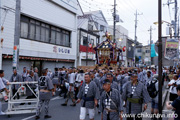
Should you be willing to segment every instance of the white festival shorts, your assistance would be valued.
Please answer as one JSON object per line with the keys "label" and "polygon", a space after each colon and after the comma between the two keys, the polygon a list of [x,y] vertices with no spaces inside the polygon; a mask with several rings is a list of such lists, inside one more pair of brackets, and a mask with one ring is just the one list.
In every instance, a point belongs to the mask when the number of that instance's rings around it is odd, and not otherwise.
{"label": "white festival shorts", "polygon": [[81,107],[80,110],[80,119],[83,120],[85,119],[86,115],[86,111],[88,111],[89,115],[89,119],[93,119],[95,115],[95,109],[91,109],[83,107]]}

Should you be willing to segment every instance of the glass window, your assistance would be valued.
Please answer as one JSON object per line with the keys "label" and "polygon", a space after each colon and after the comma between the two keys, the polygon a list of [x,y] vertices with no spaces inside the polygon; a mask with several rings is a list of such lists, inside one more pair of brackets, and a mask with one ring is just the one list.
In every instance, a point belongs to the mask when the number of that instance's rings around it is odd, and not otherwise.
{"label": "glass window", "polygon": [[21,23],[21,37],[26,38],[28,37],[28,23],[22,22]]}
{"label": "glass window", "polygon": [[95,25],[98,31],[99,27],[98,29],[98,23],[96,22],[95,21]]}
{"label": "glass window", "polygon": [[40,25],[40,22],[36,21],[36,25]]}
{"label": "glass window", "polygon": [[61,42],[60,44],[61,40],[61,33],[60,32],[56,32],[56,43],[57,45],[61,45]]}
{"label": "glass window", "polygon": [[34,24],[30,24],[30,28],[29,37],[30,39],[34,39],[35,37],[35,25]]}
{"label": "glass window", "polygon": [[66,34],[62,33],[62,36],[61,45],[65,46]]}
{"label": "glass window", "polygon": [[107,30],[106,26],[105,28],[104,26],[104,32],[108,31]]}
{"label": "glass window", "polygon": [[87,46],[88,43],[87,38],[88,37],[83,36],[83,46]]}
{"label": "glass window", "polygon": [[66,36],[65,42],[65,46],[68,46],[66,47],[70,46],[70,42],[69,39],[70,41],[69,35],[66,34],[65,36]]}
{"label": "glass window", "polygon": [[100,31],[104,31],[104,26],[102,25],[100,25]]}
{"label": "glass window", "polygon": [[21,16],[21,21],[29,23],[29,18],[24,16]]}
{"label": "glass window", "polygon": [[70,45],[70,32],[66,30],[62,30],[61,28],[57,28],[42,22],[30,18],[22,15],[21,18],[21,37],[26,38],[28,38],[32,40],[42,41],[43,42],[55,44],[69,47]]}
{"label": "glass window", "polygon": [[45,30],[45,42],[49,42],[50,40],[49,41],[50,37],[50,26],[49,25],[45,25],[46,29]]}
{"label": "glass window", "polygon": [[36,23],[35,20],[30,20],[30,23],[35,24]]}
{"label": "glass window", "polygon": [[45,27],[42,27],[41,25],[41,41],[44,42],[45,42],[46,35],[46,31]]}
{"label": "glass window", "polygon": [[88,30],[93,31],[93,25],[89,24],[88,26]]}
{"label": "glass window", "polygon": [[138,54],[139,53],[143,51],[141,49],[137,49]]}
{"label": "glass window", "polygon": [[42,27],[46,27],[46,25],[42,23],[41,25]]}
{"label": "glass window", "polygon": [[55,27],[51,27],[51,31],[52,30],[56,31],[56,28]]}
{"label": "glass window", "polygon": [[50,37],[49,29],[46,29],[46,37],[45,42],[49,42],[50,40],[49,41]]}
{"label": "glass window", "polygon": [[68,31],[64,32],[68,35],[69,35],[69,32]]}
{"label": "glass window", "polygon": [[65,34],[67,32],[64,30],[62,30],[62,33]]}
{"label": "glass window", "polygon": [[91,39],[91,43],[93,47],[94,44],[94,39]]}
{"label": "glass window", "polygon": [[150,53],[150,50],[146,50],[146,53]]}
{"label": "glass window", "polygon": [[35,39],[37,40],[40,40],[40,32],[41,34],[40,30],[40,26],[38,25],[36,25],[36,34],[35,37],[36,35]]}
{"label": "glass window", "polygon": [[57,28],[56,31],[58,32],[62,31],[61,30]]}
{"label": "glass window", "polygon": [[49,25],[45,25],[47,26],[45,27],[49,29],[51,27]]}
{"label": "glass window", "polygon": [[55,44],[56,38],[56,32],[53,30],[51,30],[51,36],[50,43]]}

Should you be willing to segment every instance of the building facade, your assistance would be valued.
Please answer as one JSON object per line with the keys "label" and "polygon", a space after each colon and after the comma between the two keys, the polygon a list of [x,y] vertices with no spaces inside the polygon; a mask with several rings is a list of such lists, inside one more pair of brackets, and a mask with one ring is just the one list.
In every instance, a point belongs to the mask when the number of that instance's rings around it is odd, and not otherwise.
{"label": "building facade", "polygon": [[[43,68],[48,68],[53,70],[56,67],[63,67],[61,66],[70,67],[76,66],[77,40],[77,16],[82,14],[82,12],[78,1],[60,0],[53,0],[49,1],[43,0],[22,0],[21,3],[20,33],[19,50],[19,72],[22,72],[22,68],[25,67],[29,68],[33,67],[37,67],[41,70]],[[4,69],[7,79],[12,73],[12,61],[14,41],[15,14],[14,12],[15,10],[16,2],[11,0],[1,0],[0,3],[1,11],[0,15],[1,21],[5,23],[3,25],[4,29],[2,33],[1,31],[1,35],[4,40],[2,44],[2,69]],[[4,12],[7,8],[8,12]]]}
{"label": "building facade", "polygon": [[97,30],[96,32],[94,30],[94,33],[96,33],[100,36],[99,39],[99,41],[100,43],[106,40],[105,34],[107,30],[108,32],[108,23],[105,18],[103,12],[100,10],[97,11],[86,12],[83,14],[87,15],[91,15],[92,20],[94,23]]}
{"label": "building facade", "polygon": [[[106,19],[105,19],[103,14],[102,11],[94,11],[86,13],[85,12],[82,16],[78,16],[78,44],[77,50],[78,48],[77,59],[77,65],[80,66],[94,66],[96,63],[95,52],[93,49],[93,47],[98,45],[101,41],[105,40],[105,36],[104,38],[107,28],[107,24]],[[101,18],[101,20],[98,19]]]}
{"label": "building facade", "polygon": [[139,66],[142,62],[143,64],[143,47],[140,43],[140,45],[137,45],[136,48],[135,52],[136,62],[137,66]]}
{"label": "building facade", "polygon": [[143,46],[142,56],[143,60],[142,59],[143,64],[150,66],[151,64],[151,58],[150,54],[151,56],[150,45],[145,45],[147,46]]}
{"label": "building facade", "polygon": [[133,40],[128,38],[127,41],[127,49],[126,47],[127,53],[126,51],[127,55],[127,67],[133,67],[134,65],[134,41]]}

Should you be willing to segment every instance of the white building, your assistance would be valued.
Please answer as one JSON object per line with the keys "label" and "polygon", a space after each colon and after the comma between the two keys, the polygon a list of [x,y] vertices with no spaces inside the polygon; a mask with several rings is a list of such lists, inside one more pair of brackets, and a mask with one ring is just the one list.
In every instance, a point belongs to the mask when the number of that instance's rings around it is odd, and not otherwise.
{"label": "white building", "polygon": [[[116,41],[117,47],[122,49],[125,48],[123,49],[127,48],[127,44],[128,34],[128,30],[122,26],[120,25],[116,25]],[[124,66],[127,66],[128,62],[127,61],[127,50],[123,51],[125,52],[121,52],[123,53],[123,57],[119,60],[121,60],[121,64]],[[113,34],[113,25],[109,25],[108,30],[108,31],[112,36]],[[113,37],[112,38],[113,40]]]}
{"label": "white building", "polygon": [[[67,67],[76,66],[77,42],[77,16],[82,14],[80,6],[77,0],[70,1],[68,0],[21,0],[21,30],[19,50],[20,59],[19,66],[19,72],[22,72],[22,68],[25,66],[28,68],[33,67],[37,67],[41,70],[43,68],[48,68],[53,70],[56,67],[60,67],[64,66]],[[12,60],[14,41],[15,14],[13,11],[16,5],[15,0],[0,0],[0,7],[2,8],[0,12],[1,23],[5,22],[4,23],[4,29],[0,36],[4,39],[2,49],[2,69],[4,69],[7,79],[12,73]],[[9,10],[6,13],[4,9]]]}
{"label": "white building", "polygon": [[143,55],[143,47],[142,43],[137,42],[135,53],[136,62],[136,66],[141,66],[144,60]]}
{"label": "white building", "polygon": [[108,23],[105,18],[102,11],[100,10],[96,11],[86,12],[83,14],[87,15],[91,15],[93,21],[94,21],[96,28],[98,31],[94,33],[97,33],[100,37],[99,42],[104,42],[102,41],[106,40],[105,34],[107,30],[108,32]]}
{"label": "white building", "polygon": [[103,11],[91,11],[93,12],[84,13],[84,15],[80,16],[78,16],[78,46],[79,52],[77,55],[78,62],[78,66],[94,66],[96,63],[95,52],[93,49],[93,47],[99,45],[97,44],[105,40],[105,32],[106,34],[108,24],[102,12]]}
{"label": "white building", "polygon": [[144,46],[143,45],[142,53],[143,61],[142,62],[147,65],[150,65],[151,64],[151,60],[150,53],[151,55],[150,50],[150,46],[148,45]]}

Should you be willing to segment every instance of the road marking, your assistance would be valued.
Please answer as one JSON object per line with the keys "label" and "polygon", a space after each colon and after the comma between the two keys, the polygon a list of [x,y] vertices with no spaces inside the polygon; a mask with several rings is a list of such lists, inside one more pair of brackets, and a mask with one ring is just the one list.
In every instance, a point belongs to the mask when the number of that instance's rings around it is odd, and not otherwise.
{"label": "road marking", "polygon": [[[63,99],[63,97],[61,97],[57,96],[57,97],[50,99],[52,100],[56,100]],[[35,115],[28,117],[21,120],[27,120],[32,118],[36,116],[37,115]]]}
{"label": "road marking", "polygon": [[27,120],[32,118],[36,116],[37,115],[35,115],[28,117],[21,120]]}
{"label": "road marking", "polygon": [[63,99],[63,97],[61,97],[57,96],[57,97],[50,99],[53,100]]}

